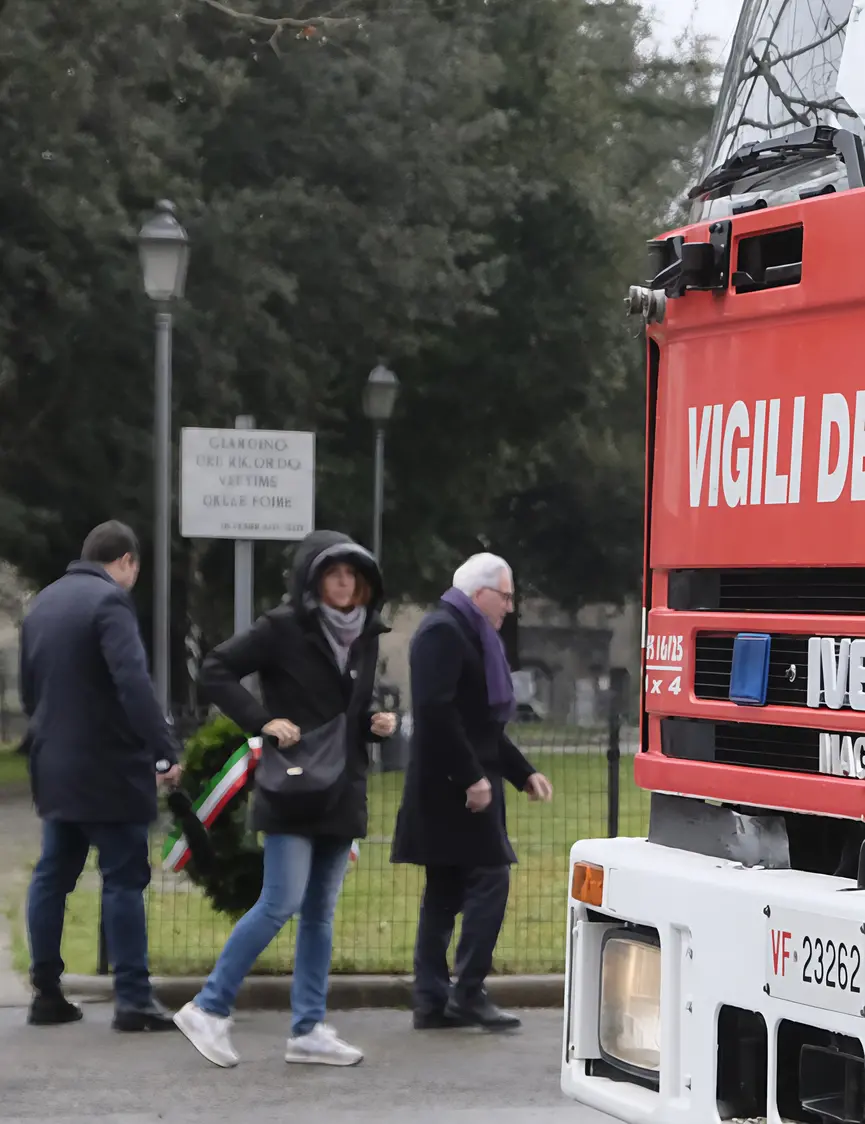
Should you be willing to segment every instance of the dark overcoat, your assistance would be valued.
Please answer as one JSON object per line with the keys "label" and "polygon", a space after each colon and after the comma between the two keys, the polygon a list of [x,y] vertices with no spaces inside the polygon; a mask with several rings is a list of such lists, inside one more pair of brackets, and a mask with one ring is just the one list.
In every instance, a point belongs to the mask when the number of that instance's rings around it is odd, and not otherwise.
{"label": "dark overcoat", "polygon": [[[371,735],[372,702],[380,635],[388,631],[379,614],[383,593],[379,569],[371,555],[345,535],[329,531],[315,531],[302,542],[295,561],[289,601],[262,615],[250,629],[217,646],[204,660],[200,671],[201,693],[251,736],[259,734],[268,721],[286,718],[304,731],[317,729],[345,712],[348,719],[347,765],[342,790],[333,808],[321,819],[296,824],[259,789],[254,792],[253,826],[256,831],[351,840],[364,837],[367,829],[367,777],[369,766],[368,743],[380,740]],[[363,633],[353,646],[345,672],[341,671],[323,631],[312,593],[325,563],[341,558],[353,563],[371,584],[372,598]],[[257,673],[261,689],[261,701],[244,687],[242,679]]]}
{"label": "dark overcoat", "polygon": [[155,696],[132,597],[98,564],[78,561],[69,566],[65,575],[35,596],[22,626],[20,658],[20,692],[28,723],[26,739],[35,806],[42,819],[89,823],[150,823],[157,815],[156,765],[160,760],[176,763],[180,748]]}
{"label": "dark overcoat", "polygon": [[[466,867],[494,867],[517,862],[507,834],[503,780],[522,791],[535,770],[509,738],[502,723],[491,717],[480,638],[459,611],[443,601],[420,625],[411,643],[410,662],[413,728],[403,799],[398,816],[391,858],[396,863]],[[466,806],[466,789],[485,777],[492,783],[492,802],[484,812],[470,812]]]}

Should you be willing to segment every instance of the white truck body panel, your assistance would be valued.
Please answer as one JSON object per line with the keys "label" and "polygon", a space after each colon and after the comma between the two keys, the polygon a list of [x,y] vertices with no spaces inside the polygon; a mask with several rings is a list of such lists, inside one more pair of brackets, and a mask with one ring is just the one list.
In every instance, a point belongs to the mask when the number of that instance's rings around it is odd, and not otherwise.
{"label": "white truck body panel", "polygon": [[[570,1098],[633,1124],[708,1124],[720,1120],[716,1103],[718,1010],[726,1004],[763,1014],[768,1030],[769,1101],[774,1102],[777,1028],[786,1019],[865,1040],[865,892],[856,892],[853,881],[789,870],[748,869],[732,862],[659,846],[640,839],[617,838],[580,841],[571,850],[571,863],[588,862],[605,868],[602,912],[614,927],[628,921],[657,930],[661,947],[661,1059],[659,1092],[586,1073],[586,1060],[599,1058],[598,1027],[601,934],[609,926],[588,920],[587,906],[569,896],[564,1033],[561,1088]],[[822,966],[817,966],[817,941],[821,950],[834,948],[835,973],[827,971],[830,953],[822,951]],[[776,1106],[769,1103],[767,1121],[780,1124]]]}

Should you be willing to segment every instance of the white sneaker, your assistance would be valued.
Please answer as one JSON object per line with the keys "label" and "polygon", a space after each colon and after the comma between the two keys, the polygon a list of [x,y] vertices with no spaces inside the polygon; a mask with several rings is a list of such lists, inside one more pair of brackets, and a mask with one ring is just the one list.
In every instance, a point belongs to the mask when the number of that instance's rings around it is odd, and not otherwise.
{"label": "white sneaker", "polygon": [[240,1059],[232,1044],[230,1037],[231,1019],[218,1016],[205,1012],[191,1001],[175,1014],[174,1019],[175,1024],[202,1056],[215,1065],[226,1068],[236,1066]]}
{"label": "white sneaker", "polygon": [[361,1050],[341,1040],[333,1029],[325,1024],[317,1024],[310,1033],[302,1036],[294,1036],[288,1039],[285,1059],[287,1063],[316,1064],[347,1067],[359,1064],[364,1058]]}

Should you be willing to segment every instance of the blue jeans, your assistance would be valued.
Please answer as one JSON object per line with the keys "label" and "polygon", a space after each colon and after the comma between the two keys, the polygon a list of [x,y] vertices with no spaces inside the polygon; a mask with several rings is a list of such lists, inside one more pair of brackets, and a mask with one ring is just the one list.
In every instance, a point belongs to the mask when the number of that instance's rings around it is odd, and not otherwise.
{"label": "blue jeans", "polygon": [[224,1017],[229,1016],[241,985],[258,957],[269,945],[291,917],[299,912],[291,995],[292,1033],[296,1036],[306,1035],[325,1018],[329,969],[332,955],[333,917],[345,874],[351,846],[350,842],[326,838],[312,839],[294,835],[265,835],[263,888],[258,901],[234,928],[210,976],[194,1002],[205,1012]]}
{"label": "blue jeans", "polygon": [[59,994],[61,977],[65,966],[60,954],[67,895],[74,890],[92,845],[97,849],[102,882],[103,918],[109,959],[114,971],[117,1008],[143,1009],[152,1001],[148,964],[145,908],[143,894],[151,879],[147,825],[75,823],[50,820],[43,822],[42,852],[33,874],[27,900],[27,919],[31,958],[31,978],[34,989],[41,994]]}

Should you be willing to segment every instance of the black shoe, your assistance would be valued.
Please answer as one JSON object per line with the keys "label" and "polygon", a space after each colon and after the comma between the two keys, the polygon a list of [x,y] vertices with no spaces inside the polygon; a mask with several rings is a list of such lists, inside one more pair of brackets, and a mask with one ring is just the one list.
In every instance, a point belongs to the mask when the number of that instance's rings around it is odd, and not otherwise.
{"label": "black shoe", "polygon": [[515,1030],[521,1027],[521,1021],[517,1016],[501,1010],[484,993],[475,999],[468,1001],[450,1000],[445,1010],[446,1017],[459,1020],[463,1026],[479,1027],[491,1031],[500,1031]]}
{"label": "black shoe", "polygon": [[28,1024],[35,1026],[53,1026],[62,1025],[79,1021],[83,1018],[83,1012],[80,1006],[65,999],[61,993],[54,994],[37,994],[32,1001],[28,1016]]}
{"label": "black shoe", "polygon": [[415,1030],[430,1030],[453,1029],[468,1025],[458,1017],[450,1014],[444,1009],[429,1011],[414,1011],[413,1016],[413,1025]]}
{"label": "black shoe", "polygon": [[116,1010],[112,1025],[113,1029],[123,1032],[161,1031],[172,1031],[177,1029],[171,1013],[154,999],[146,1008],[139,1009],[131,1008],[120,1008]]}

